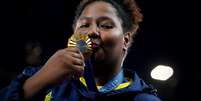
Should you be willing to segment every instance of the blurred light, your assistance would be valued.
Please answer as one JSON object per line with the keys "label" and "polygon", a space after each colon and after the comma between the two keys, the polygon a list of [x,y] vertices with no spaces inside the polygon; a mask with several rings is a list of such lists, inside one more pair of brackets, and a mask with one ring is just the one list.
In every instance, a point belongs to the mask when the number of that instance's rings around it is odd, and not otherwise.
{"label": "blurred light", "polygon": [[171,67],[163,65],[158,65],[158,66],[154,68],[151,72],[151,77],[154,79],[164,81],[168,79],[172,76],[174,71],[173,70]]}

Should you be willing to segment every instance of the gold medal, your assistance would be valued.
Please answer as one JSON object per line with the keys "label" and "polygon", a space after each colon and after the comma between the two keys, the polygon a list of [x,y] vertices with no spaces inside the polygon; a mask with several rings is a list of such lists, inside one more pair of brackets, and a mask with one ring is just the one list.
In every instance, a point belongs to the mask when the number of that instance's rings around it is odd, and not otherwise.
{"label": "gold medal", "polygon": [[68,45],[66,46],[74,48],[76,47],[80,50],[83,55],[84,55],[85,59],[89,57],[90,57],[90,56],[92,53],[92,44],[91,40],[88,36],[87,34],[77,33],[74,34],[70,37],[68,41]]}

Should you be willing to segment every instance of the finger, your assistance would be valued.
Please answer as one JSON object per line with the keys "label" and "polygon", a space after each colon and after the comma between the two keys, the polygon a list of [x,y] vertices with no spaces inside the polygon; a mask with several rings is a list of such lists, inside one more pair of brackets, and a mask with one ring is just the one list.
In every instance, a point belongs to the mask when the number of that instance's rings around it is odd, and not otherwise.
{"label": "finger", "polygon": [[84,57],[82,53],[81,52],[80,50],[79,53],[81,57],[82,60],[84,60]]}
{"label": "finger", "polygon": [[[64,51],[67,52],[65,54],[71,54],[73,57],[80,58],[83,60],[84,60],[84,56],[83,55],[78,48],[68,48]],[[69,53],[69,52],[70,52],[71,53]]]}
{"label": "finger", "polygon": [[64,50],[68,52],[71,52],[80,53],[80,50],[79,49],[75,47],[76,48],[65,48]]}
{"label": "finger", "polygon": [[69,60],[72,65],[77,65],[84,66],[84,60],[81,58],[74,57],[68,54],[65,54],[65,59],[66,57],[65,61],[69,63]]}
{"label": "finger", "polygon": [[75,58],[73,62],[74,65],[84,66],[84,61],[80,59]]}
{"label": "finger", "polygon": [[83,72],[84,71],[84,67],[79,65],[74,65],[72,69],[74,72]]}
{"label": "finger", "polygon": [[[83,57],[79,54],[73,53],[67,53],[69,54],[64,54],[64,60],[66,63],[70,63],[74,65],[79,65],[84,66],[84,59],[81,58]],[[73,55],[74,55],[74,56],[73,57]]]}
{"label": "finger", "polygon": [[83,59],[82,54],[74,53],[76,52],[70,52],[72,53],[69,53],[72,57],[80,59],[84,60]]}

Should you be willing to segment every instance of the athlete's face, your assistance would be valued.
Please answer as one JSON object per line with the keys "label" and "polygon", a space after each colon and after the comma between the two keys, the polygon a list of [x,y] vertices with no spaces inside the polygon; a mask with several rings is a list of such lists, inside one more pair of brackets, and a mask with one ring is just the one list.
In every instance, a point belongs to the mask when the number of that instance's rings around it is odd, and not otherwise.
{"label": "athlete's face", "polygon": [[101,64],[112,64],[117,62],[123,57],[125,53],[125,48],[126,50],[127,46],[128,45],[124,44],[129,42],[125,41],[125,37],[123,33],[122,22],[122,20],[117,16],[117,12],[115,8],[110,4],[102,1],[96,1],[86,6],[84,10],[82,12],[76,24],[75,28],[74,33],[90,33],[89,36],[92,40],[92,42],[98,46],[98,48],[94,55],[95,61],[96,63]]}

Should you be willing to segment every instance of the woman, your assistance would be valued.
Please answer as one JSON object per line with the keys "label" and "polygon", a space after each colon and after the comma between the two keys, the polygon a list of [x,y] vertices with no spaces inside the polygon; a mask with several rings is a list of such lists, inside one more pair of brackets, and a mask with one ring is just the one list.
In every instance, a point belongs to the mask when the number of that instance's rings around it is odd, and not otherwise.
{"label": "woman", "polygon": [[[24,99],[29,100],[50,100],[55,101],[68,100],[79,101],[98,100],[102,101],[113,100],[150,101],[161,101],[155,95],[154,90],[148,86],[139,78],[135,72],[123,70],[123,62],[127,54],[128,49],[132,42],[132,38],[135,34],[138,28],[138,23],[142,20],[142,16],[135,2],[131,0],[82,0],[79,5],[77,10],[73,28],[75,33],[82,33],[87,34],[94,46],[92,47],[94,51],[92,56],[93,60],[92,63],[93,71],[91,72],[95,82],[95,85],[98,90],[87,89],[91,86],[86,84],[87,82],[83,76],[86,57],[85,58],[78,48],[68,48],[62,49],[56,52],[46,63],[39,71],[33,68],[25,69],[21,75],[19,75],[17,79],[13,81],[4,94],[4,100],[20,100]],[[77,75],[80,77],[79,79],[73,78],[72,74],[73,75]]]}

